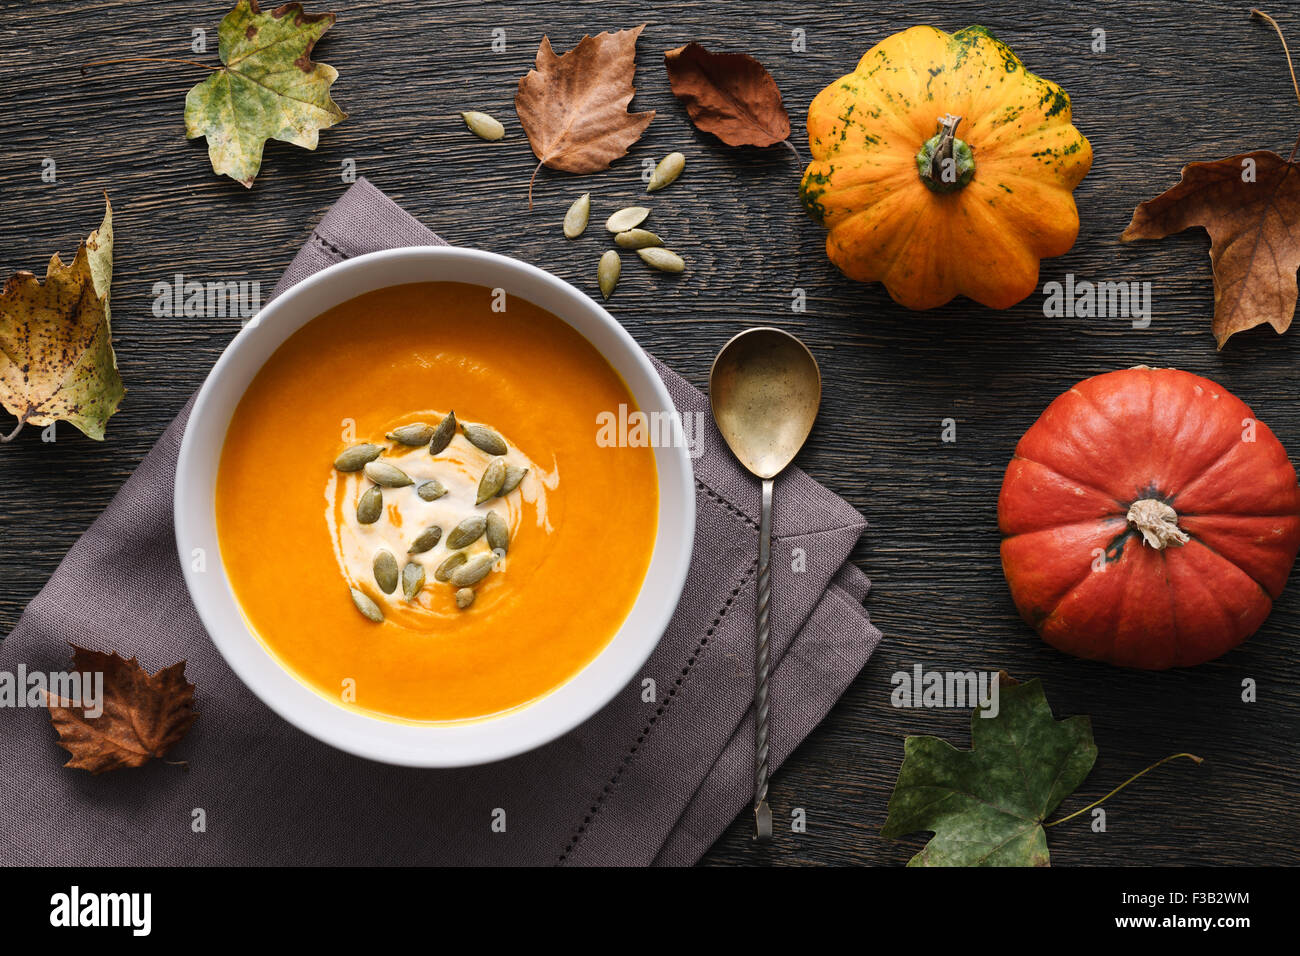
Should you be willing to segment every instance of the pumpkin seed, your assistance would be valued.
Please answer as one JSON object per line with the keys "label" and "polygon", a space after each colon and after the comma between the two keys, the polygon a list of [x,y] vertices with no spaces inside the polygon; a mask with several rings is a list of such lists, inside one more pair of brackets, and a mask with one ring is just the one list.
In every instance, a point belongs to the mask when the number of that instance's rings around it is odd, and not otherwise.
{"label": "pumpkin seed", "polygon": [[454,570],[449,579],[452,585],[459,588],[468,587],[478,583],[486,577],[498,560],[496,555],[490,552],[477,555],[470,559],[464,564]]}
{"label": "pumpkin seed", "polygon": [[493,117],[485,113],[477,111],[465,111],[460,114],[470,131],[481,139],[488,141],[496,141],[502,139],[505,134],[504,126]]}
{"label": "pumpkin seed", "polygon": [[335,459],[334,468],[339,471],[348,473],[359,471],[367,464],[379,457],[383,450],[381,446],[368,443],[354,444],[348,448]]}
{"label": "pumpkin seed", "polygon": [[419,482],[416,488],[417,495],[424,501],[433,501],[439,499],[447,493],[447,489],[436,478]]}
{"label": "pumpkin seed", "polygon": [[371,524],[378,520],[382,513],[383,505],[382,490],[377,486],[370,486],[358,499],[356,514],[358,522],[362,524]]}
{"label": "pumpkin seed", "polygon": [[506,442],[496,431],[486,426],[478,424],[464,423],[461,428],[465,436],[474,446],[491,455],[505,455],[508,450]]}
{"label": "pumpkin seed", "polygon": [[473,515],[460,522],[447,536],[446,544],[449,550],[458,550],[466,547],[476,541],[484,534],[486,526],[486,518],[482,515]]}
{"label": "pumpkin seed", "polygon": [[453,409],[443,419],[435,429],[430,439],[429,448],[430,454],[436,455],[445,449],[454,435],[457,423]]}
{"label": "pumpkin seed", "polygon": [[611,249],[603,253],[599,261],[597,270],[598,286],[604,299],[608,300],[614,291],[621,275],[621,259],[616,251]]}
{"label": "pumpkin seed", "polygon": [[649,247],[663,246],[663,240],[654,233],[644,229],[636,228],[615,235],[615,243],[623,248],[634,250]]}
{"label": "pumpkin seed", "polygon": [[404,597],[409,601],[413,601],[423,587],[426,579],[425,568],[417,562],[407,562],[402,571],[402,584]]}
{"label": "pumpkin seed", "polygon": [[605,225],[608,231],[615,234],[630,230],[640,225],[650,214],[650,208],[634,206],[624,208],[617,211],[608,218]]}
{"label": "pumpkin seed", "polygon": [[676,180],[683,170],[685,163],[685,156],[679,152],[674,152],[667,155],[656,167],[647,185],[647,193],[653,193],[669,185]]}
{"label": "pumpkin seed", "polygon": [[684,260],[676,254],[664,248],[655,247],[637,249],[638,254],[645,263],[660,271],[674,273],[682,273],[685,268]]}
{"label": "pumpkin seed", "polygon": [[590,211],[590,193],[585,193],[572,203],[563,220],[563,231],[565,236],[571,239],[576,238],[584,232],[588,224]]}
{"label": "pumpkin seed", "polygon": [[389,440],[408,446],[420,446],[431,440],[434,431],[434,427],[421,422],[401,426],[386,435]]}
{"label": "pumpkin seed", "polygon": [[494,457],[485,469],[481,477],[477,492],[476,504],[481,504],[496,496],[500,491],[505,477],[506,465],[503,459],[499,457]]}
{"label": "pumpkin seed", "polygon": [[350,591],[353,602],[362,615],[371,621],[378,623],[384,621],[384,616],[380,608],[372,599],[359,589],[351,588]]}
{"label": "pumpkin seed", "polygon": [[455,600],[458,608],[465,609],[469,607],[473,604],[475,597],[475,593],[473,589],[468,587],[462,587],[457,590],[455,594]]}
{"label": "pumpkin seed", "polygon": [[372,563],[373,573],[377,584],[385,594],[391,594],[396,589],[398,581],[398,567],[395,556],[390,552],[382,549],[376,553]]}
{"label": "pumpkin seed", "polygon": [[407,486],[413,484],[413,480],[397,467],[387,462],[379,461],[372,461],[364,466],[365,475],[378,485],[393,488]]}
{"label": "pumpkin seed", "polygon": [[507,495],[518,487],[522,480],[527,474],[529,469],[515,465],[507,464],[506,469],[505,479],[498,494],[502,497]]}
{"label": "pumpkin seed", "polygon": [[448,582],[455,571],[468,560],[468,555],[462,551],[456,551],[443,561],[435,571],[435,579],[441,582]]}
{"label": "pumpkin seed", "polygon": [[441,538],[442,530],[439,525],[432,525],[421,532],[412,542],[408,549],[408,554],[417,554],[426,552],[435,547]]}
{"label": "pumpkin seed", "polygon": [[494,552],[507,552],[509,544],[509,533],[508,526],[504,518],[497,511],[490,511],[486,516],[486,539],[489,547]]}

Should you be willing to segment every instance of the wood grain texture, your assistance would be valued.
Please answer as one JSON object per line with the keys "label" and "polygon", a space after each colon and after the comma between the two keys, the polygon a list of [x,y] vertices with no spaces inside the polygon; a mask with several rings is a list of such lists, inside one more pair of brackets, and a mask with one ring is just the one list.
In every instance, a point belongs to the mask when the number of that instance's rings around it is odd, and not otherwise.
{"label": "wood grain texture", "polygon": [[[104,189],[113,197],[117,235],[113,333],[128,394],[102,445],[61,426],[52,445],[33,428],[0,452],[0,633],[7,633],[68,548],[106,504],[237,331],[237,319],[155,319],[151,287],[179,272],[200,280],[257,279],[268,292],[313,223],[340,193],[344,159],[451,242],[518,256],[595,293],[595,261],[607,244],[597,229],[570,243],[558,231],[565,208],[580,191],[593,192],[593,222],[642,193],[640,166],[676,149],[687,154],[687,173],[652,200],[654,229],[690,262],[683,277],[654,275],[629,256],[611,309],[642,345],[702,387],[714,352],[732,333],[752,324],[777,324],[802,336],[823,366],[823,412],[800,464],[866,514],[871,524],[853,557],[875,582],[867,607],[887,638],[844,699],[773,780],[776,820],[804,807],[808,833],[779,832],[773,847],[756,850],[743,816],[707,855],[705,863],[903,864],[925,837],[889,843],[878,836],[907,733],[932,733],[968,745],[968,713],[892,708],[890,675],[918,663],[938,669],[1004,668],[1022,678],[1041,676],[1058,716],[1091,713],[1101,759],[1068,809],[1080,806],[1162,755],[1191,749],[1208,763],[1166,766],[1111,802],[1105,834],[1079,819],[1049,834],[1056,864],[1300,863],[1296,741],[1300,733],[1300,587],[1287,590],[1264,628],[1243,649],[1195,670],[1151,675],[1077,661],[1047,648],[1016,616],[1000,571],[995,506],[1002,473],[1016,440],[1050,400],[1081,377],[1134,364],[1176,366],[1215,378],[1248,402],[1293,452],[1300,448],[1296,337],[1256,328],[1215,353],[1207,237],[1198,231],[1157,243],[1118,244],[1134,205],[1175,183],[1182,164],[1256,148],[1289,149],[1300,121],[1277,38],[1239,3],[1138,0],[1123,4],[943,1],[899,5],[702,2],[673,4],[657,23],[648,5],[630,2],[334,3],[340,18],[315,53],[341,72],[333,94],[351,118],[323,133],[315,153],[272,142],[252,191],[210,173],[204,142],[183,139],[183,95],[203,74],[164,64],[76,69],[92,57],[188,56],[191,28],[208,28],[213,63],[221,3],[84,0],[6,3],[0,21],[0,273],[43,268],[54,249],[69,254],[100,218]],[[802,168],[784,148],[732,150],[691,128],[669,91],[660,53],[690,41],[756,55],[778,80],[799,136],[809,100],[888,33],[925,21],[950,30],[981,22],[1008,43],[1030,68],[1064,85],[1097,159],[1076,195],[1084,227],[1073,251],[1044,265],[1041,278],[1153,282],[1154,321],[1143,331],[1120,319],[1044,319],[1041,294],[1002,314],[961,302],[921,315],[895,307],[882,288],[845,281],[821,255],[822,229],[803,216],[794,191]],[[583,178],[542,170],[530,214],[525,195],[533,163],[511,103],[544,32],[561,51],[586,34],[644,22],[633,108],[659,110],[644,139],[608,171]],[[488,145],[467,134],[459,110],[490,111],[507,125],[506,140]],[[1243,679],[1258,681],[1258,703],[1240,702]],[[807,313],[790,312],[793,288],[807,290]],[[1300,16],[1274,11],[1300,44]],[[40,181],[42,159],[57,161],[57,183]],[[956,419],[958,442],[941,442],[942,420]],[[806,30],[807,52],[791,52],[793,29]],[[1106,30],[1106,53],[1090,52],[1094,29]],[[506,51],[490,50],[495,27],[506,29]]]}

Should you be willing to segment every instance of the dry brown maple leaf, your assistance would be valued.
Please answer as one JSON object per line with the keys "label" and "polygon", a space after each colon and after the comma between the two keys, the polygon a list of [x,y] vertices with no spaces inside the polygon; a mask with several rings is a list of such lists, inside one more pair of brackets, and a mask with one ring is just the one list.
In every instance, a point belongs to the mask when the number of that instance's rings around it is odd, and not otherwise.
{"label": "dry brown maple leaf", "polygon": [[1179,183],[1158,197],[1139,204],[1121,240],[1159,239],[1193,226],[1203,226],[1210,234],[1215,303],[1213,330],[1220,349],[1234,333],[1268,322],[1280,334],[1290,326],[1297,301],[1297,270],[1300,266],[1300,165],[1270,151],[1254,151],[1211,162],[1197,162],[1185,166]]}
{"label": "dry brown maple leaf", "polygon": [[48,702],[52,723],[59,735],[58,743],[72,755],[65,767],[83,769],[96,774],[124,767],[139,767],[154,758],[160,758],[185,735],[197,717],[193,704],[195,686],[184,679],[185,660],[149,675],[134,657],[128,660],[114,653],[103,653],[73,645],[72,670],[84,674],[103,674],[102,712],[97,717],[88,715],[84,703],[51,697]]}
{"label": "dry brown maple leaf", "polygon": [[697,128],[713,134],[729,146],[749,145],[763,147],[787,141],[791,133],[790,122],[779,89],[768,71],[756,60],[747,54],[714,53],[695,42],[665,53],[665,63],[673,93],[683,103],[692,122]]}
{"label": "dry brown maple leaf", "polygon": [[[541,166],[574,173],[589,173],[605,169],[636,143],[656,112],[628,113],[627,108],[634,94],[635,52],[637,38],[645,25],[636,28],[584,37],[577,46],[559,57],[553,51],[548,37],[543,38],[536,57],[536,67],[519,81],[515,102],[518,117]],[[531,208],[532,183],[530,179],[529,200]]]}

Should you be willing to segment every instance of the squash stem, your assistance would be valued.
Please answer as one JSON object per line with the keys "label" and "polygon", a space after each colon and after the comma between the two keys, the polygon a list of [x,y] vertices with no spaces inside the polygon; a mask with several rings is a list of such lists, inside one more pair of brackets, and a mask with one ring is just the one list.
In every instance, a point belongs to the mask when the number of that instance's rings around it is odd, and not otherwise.
{"label": "squash stem", "polygon": [[918,173],[923,183],[934,192],[951,193],[963,188],[973,179],[975,171],[973,150],[966,142],[956,137],[956,130],[963,117],[946,114],[938,120],[940,127],[937,133],[923,144],[916,157]]}
{"label": "squash stem", "polygon": [[1051,827],[1068,821],[1096,807],[1141,777],[1164,764],[1177,758],[1187,758],[1198,764],[1203,763],[1203,758],[1189,753],[1178,753],[1166,757],[1143,770],[1135,774],[1098,800],[1058,820],[1043,823],[1043,827]]}
{"label": "squash stem", "polygon": [[1191,539],[1178,525],[1178,515],[1174,508],[1164,502],[1154,498],[1145,498],[1134,502],[1128,510],[1126,518],[1142,535],[1146,544],[1158,550],[1163,550],[1171,545],[1184,545]]}

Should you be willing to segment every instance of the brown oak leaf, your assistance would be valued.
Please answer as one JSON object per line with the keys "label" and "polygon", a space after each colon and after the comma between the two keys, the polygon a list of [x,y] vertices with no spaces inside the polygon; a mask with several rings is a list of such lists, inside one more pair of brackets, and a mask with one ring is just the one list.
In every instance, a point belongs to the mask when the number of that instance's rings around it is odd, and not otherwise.
{"label": "brown oak leaf", "polygon": [[791,131],[790,122],[779,90],[773,78],[759,62],[747,54],[711,52],[699,44],[693,42],[665,53],[665,63],[673,93],[683,103],[692,122],[697,128],[713,134],[729,146],[749,145],[763,147],[787,141]]}
{"label": "brown oak leaf", "polygon": [[[636,28],[584,37],[578,45],[561,56],[555,55],[548,37],[543,37],[536,58],[536,67],[520,79],[515,100],[516,111],[540,166],[576,173],[589,173],[606,169],[635,143],[654,117],[655,110],[631,114],[626,110],[634,95],[635,51],[637,39],[645,24]],[[528,196],[531,207],[532,179]]]}
{"label": "brown oak leaf", "polygon": [[1193,226],[1203,226],[1210,235],[1215,308],[1212,326],[1220,350],[1231,335],[1267,322],[1280,334],[1291,325],[1297,300],[1297,270],[1300,266],[1300,164],[1286,160],[1274,152],[1261,150],[1212,161],[1185,165],[1179,183],[1161,195],[1138,205],[1120,240],[1159,239]]}
{"label": "brown oak leaf", "polygon": [[[103,653],[73,645],[72,669],[79,674],[103,674],[102,702],[90,701],[84,693],[82,702],[52,697],[47,701],[52,723],[59,735],[59,745],[72,755],[65,767],[83,769],[96,774],[124,767],[140,767],[154,758],[160,758],[185,735],[197,717],[193,704],[195,687],[184,677],[185,660],[149,675],[134,657],[126,660],[115,653]],[[88,712],[97,702],[103,709],[97,717]]]}

